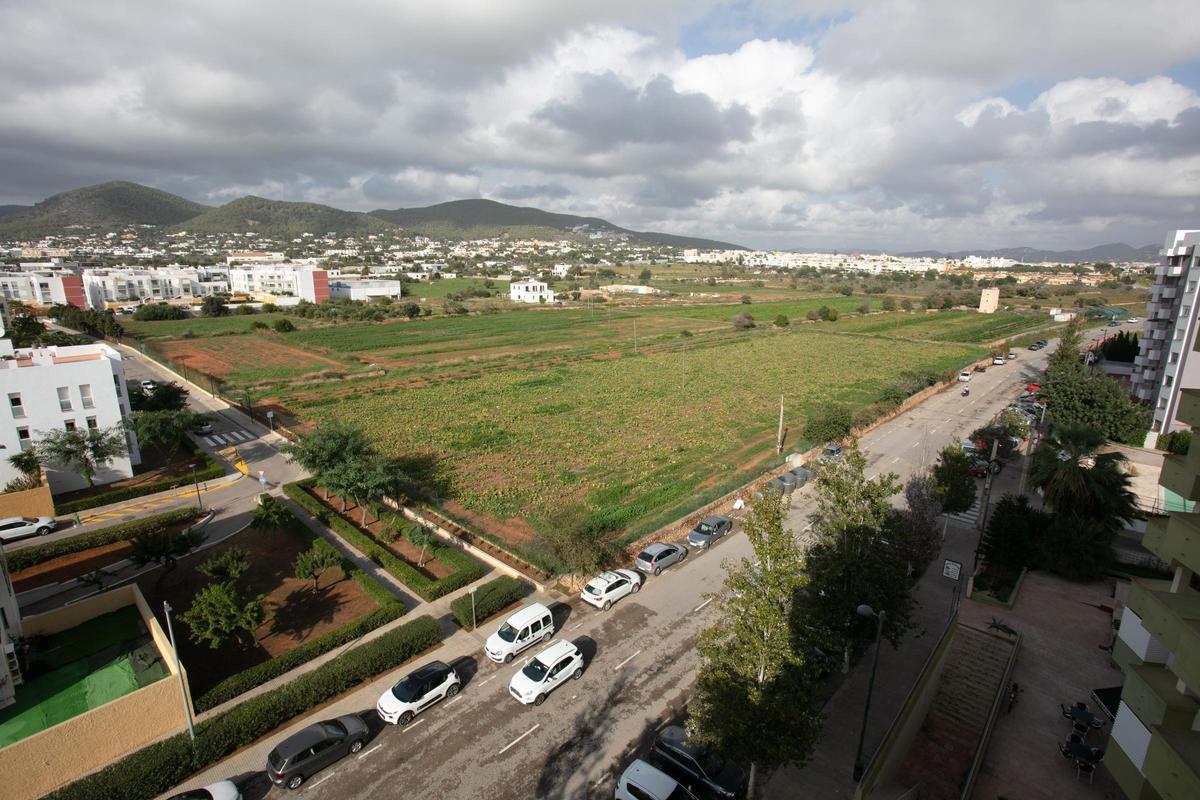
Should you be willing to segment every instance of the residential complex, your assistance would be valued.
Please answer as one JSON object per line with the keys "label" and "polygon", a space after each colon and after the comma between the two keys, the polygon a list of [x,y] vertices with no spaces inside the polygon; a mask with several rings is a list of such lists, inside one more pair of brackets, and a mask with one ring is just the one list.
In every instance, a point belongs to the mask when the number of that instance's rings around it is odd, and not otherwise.
{"label": "residential complex", "polygon": [[316,304],[330,299],[329,281],[331,276],[329,271],[307,266],[281,265],[246,267],[233,267],[229,269],[229,290],[236,294],[283,296],[293,296]]}
{"label": "residential complex", "polygon": [[[75,430],[104,429],[120,425],[130,412],[122,355],[107,344],[39,347],[14,351],[10,340],[0,339],[0,395],[6,398],[5,409],[0,413],[0,449],[6,456],[0,460],[0,486],[21,475],[8,461],[7,456],[33,446],[45,431],[57,429]],[[133,466],[142,463],[138,443],[132,433],[127,433],[128,452],[112,461],[97,472],[94,482],[101,484],[133,476]],[[72,469],[47,464],[47,477],[51,490],[56,493],[86,487],[86,481]]]}
{"label": "residential complex", "polygon": [[1160,253],[1161,262],[1155,269],[1155,281],[1147,308],[1140,352],[1136,358],[1132,381],[1132,393],[1140,400],[1152,403],[1154,407],[1153,433],[1166,433],[1186,426],[1178,417],[1182,389],[1200,388],[1200,358],[1192,355],[1196,339],[1197,317],[1200,312],[1197,289],[1200,281],[1200,230],[1178,230],[1169,234]]}
{"label": "residential complex", "polygon": [[170,266],[157,268],[132,267],[89,269],[81,273],[88,307],[97,309],[146,302],[157,302],[177,300],[188,301],[210,295],[227,292],[229,288],[228,270],[223,267],[193,267]]}
{"label": "residential complex", "polygon": [[19,301],[30,305],[47,306],[58,304],[68,304],[83,308],[86,304],[84,285],[80,276],[76,273],[77,265],[68,266],[58,263],[42,263],[36,264],[22,263],[16,270],[0,271],[0,297],[8,301]]}

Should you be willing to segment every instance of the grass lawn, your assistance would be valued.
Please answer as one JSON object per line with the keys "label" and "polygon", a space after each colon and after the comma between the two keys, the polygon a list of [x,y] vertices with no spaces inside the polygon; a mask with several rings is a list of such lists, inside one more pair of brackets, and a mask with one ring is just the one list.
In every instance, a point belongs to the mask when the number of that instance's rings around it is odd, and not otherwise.
{"label": "grass lawn", "polygon": [[[499,293],[499,299],[507,300],[509,291],[509,281],[475,277],[465,278],[446,279],[424,282],[405,283],[403,302],[413,301],[418,302],[440,300],[444,298],[449,294],[459,292],[471,288],[480,289]],[[484,285],[484,280],[489,280],[493,285],[489,287]]]}
{"label": "grass lawn", "polygon": [[940,311],[936,312],[896,312],[837,320],[836,329],[841,331],[876,334],[901,338],[976,343],[983,343],[1016,336],[1032,328],[1052,325],[1053,321],[1048,316],[998,313],[988,315],[963,311]]}
{"label": "grass lawn", "polygon": [[189,334],[202,338],[250,332],[254,321],[259,321],[269,325],[282,318],[289,318],[297,328],[307,328],[315,322],[284,312],[249,315],[232,315],[224,317],[198,317],[180,320],[139,321],[127,316],[118,318],[127,335],[141,339],[156,338],[181,338]]}
{"label": "grass lawn", "polygon": [[0,711],[0,748],[109,702],[165,677],[168,673],[135,607],[129,606],[93,619],[81,625],[48,637],[36,645],[37,660],[45,671],[30,670],[26,683],[17,688],[16,703]]}

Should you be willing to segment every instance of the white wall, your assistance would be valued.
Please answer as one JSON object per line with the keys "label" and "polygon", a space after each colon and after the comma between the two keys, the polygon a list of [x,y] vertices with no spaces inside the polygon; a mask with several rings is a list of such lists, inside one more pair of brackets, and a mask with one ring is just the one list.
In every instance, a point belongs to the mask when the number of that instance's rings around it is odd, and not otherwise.
{"label": "white wall", "polygon": [[1125,754],[1137,769],[1141,772],[1143,766],[1150,741],[1151,733],[1124,702],[1121,702],[1111,730],[1111,739]]}

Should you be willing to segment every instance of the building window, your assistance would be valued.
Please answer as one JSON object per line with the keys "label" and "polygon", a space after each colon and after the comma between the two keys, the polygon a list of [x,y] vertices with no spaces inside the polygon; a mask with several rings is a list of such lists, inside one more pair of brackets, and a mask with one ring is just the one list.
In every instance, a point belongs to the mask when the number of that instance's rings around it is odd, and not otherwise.
{"label": "building window", "polygon": [[78,385],[81,398],[82,406],[85,409],[91,409],[95,407],[90,384]]}
{"label": "building window", "polygon": [[1178,363],[1179,359],[1179,354],[1176,350],[1176,352],[1171,352],[1169,364],[1174,364]]}
{"label": "building window", "polygon": [[75,431],[77,426],[75,420],[66,420],[64,423],[65,430],[70,431]]}
{"label": "building window", "polygon": [[1173,376],[1167,375],[1164,379],[1164,386],[1169,389],[1173,384]]}
{"label": "building window", "polygon": [[60,410],[65,412],[74,410],[72,408],[68,387],[57,387],[57,393],[60,406]]}
{"label": "building window", "polygon": [[25,417],[25,413],[23,407],[21,395],[18,393],[10,393],[9,396],[11,411],[14,419],[20,419]]}
{"label": "building window", "polygon": [[93,416],[86,417],[87,428],[93,430],[98,429],[98,424],[97,417]]}
{"label": "building window", "polygon": [[26,450],[32,447],[32,442],[29,429],[28,427],[20,427],[16,429],[21,450]]}

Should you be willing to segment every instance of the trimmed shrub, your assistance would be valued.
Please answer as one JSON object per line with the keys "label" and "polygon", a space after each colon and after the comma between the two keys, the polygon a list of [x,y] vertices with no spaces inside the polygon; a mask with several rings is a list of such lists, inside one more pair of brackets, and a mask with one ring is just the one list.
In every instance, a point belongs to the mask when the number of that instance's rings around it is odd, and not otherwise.
{"label": "trimmed shrub", "polygon": [[174,510],[142,519],[92,531],[72,537],[35,545],[6,553],[9,570],[14,573],[58,557],[123,541],[131,540],[138,535],[147,532],[161,530],[173,525],[197,518],[201,512],[195,507]]}
{"label": "trimmed shrub", "polygon": [[185,734],[179,734],[135,752],[107,767],[47,795],[48,800],[149,800],[183,782],[190,776],[274,730],[295,717],[377,675],[401,664],[438,643],[441,638],[439,624],[427,614],[354,649],[285,685],[252,698],[215,718],[197,724],[194,744]]}
{"label": "trimmed shrub", "polygon": [[[477,625],[525,595],[525,585],[517,579],[510,576],[500,576],[480,586],[475,593],[474,608],[474,617]],[[472,599],[469,593],[463,595],[451,602],[451,610],[460,627],[469,629],[472,622]]]}
{"label": "trimmed shrub", "polygon": [[197,458],[202,458],[206,465],[195,473],[195,478],[190,474],[184,476],[122,489],[114,490],[78,500],[55,504],[56,515],[68,515],[81,511],[173,489],[199,481],[211,480],[225,475],[224,467],[210,458],[202,451],[197,451]]}
{"label": "trimmed shrub", "polygon": [[[408,563],[382,547],[369,535],[352,523],[322,504],[306,491],[316,483],[311,479],[303,481],[284,485],[284,490],[287,495],[320,521],[326,524],[374,562],[425,600],[432,601],[471,583],[483,575],[483,567],[469,556],[451,547],[441,545],[430,548],[428,553],[455,571],[441,580],[432,580]],[[389,512],[376,508],[375,514],[384,518]],[[394,527],[401,527],[407,523],[397,520]]]}

